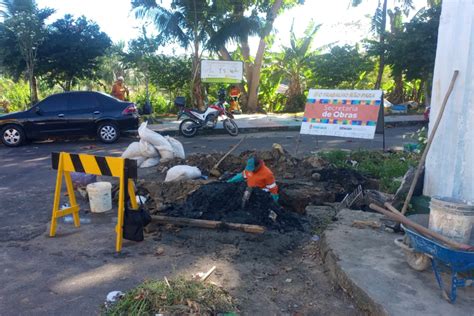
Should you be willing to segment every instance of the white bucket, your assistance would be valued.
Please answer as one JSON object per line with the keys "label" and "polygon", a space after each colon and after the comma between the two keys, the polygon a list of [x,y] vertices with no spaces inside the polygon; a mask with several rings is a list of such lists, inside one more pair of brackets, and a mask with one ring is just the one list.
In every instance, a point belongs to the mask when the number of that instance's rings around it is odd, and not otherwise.
{"label": "white bucket", "polygon": [[474,205],[469,204],[465,201],[452,198],[442,197],[432,197],[430,204],[430,209],[429,228],[432,230],[461,243],[469,243],[471,237],[472,229],[474,222]]}
{"label": "white bucket", "polygon": [[112,204],[111,191],[112,185],[108,182],[96,182],[87,185],[86,189],[88,193],[91,212],[96,213],[102,213],[112,209]]}

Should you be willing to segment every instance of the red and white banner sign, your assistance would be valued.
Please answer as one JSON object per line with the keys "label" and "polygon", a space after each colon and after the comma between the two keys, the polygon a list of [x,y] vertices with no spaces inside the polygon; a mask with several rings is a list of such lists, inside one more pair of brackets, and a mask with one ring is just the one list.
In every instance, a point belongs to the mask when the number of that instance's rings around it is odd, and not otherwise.
{"label": "red and white banner sign", "polygon": [[305,111],[300,133],[303,134],[332,136],[373,139],[375,133],[379,112],[382,107],[382,90],[321,90],[311,89],[308,94],[307,102],[305,107]]}

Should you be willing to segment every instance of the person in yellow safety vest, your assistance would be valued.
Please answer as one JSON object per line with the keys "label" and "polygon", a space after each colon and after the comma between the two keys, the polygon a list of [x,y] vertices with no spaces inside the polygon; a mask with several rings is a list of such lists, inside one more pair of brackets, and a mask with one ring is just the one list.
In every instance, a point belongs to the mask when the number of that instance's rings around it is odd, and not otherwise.
{"label": "person in yellow safety vest", "polygon": [[129,98],[129,91],[127,87],[125,86],[124,82],[124,78],[121,76],[120,75],[117,79],[117,80],[113,85],[111,95],[118,99],[123,101]]}
{"label": "person in yellow safety vest", "polygon": [[241,172],[237,174],[226,182],[232,183],[246,181],[248,187],[252,188],[257,187],[261,189],[270,193],[274,201],[278,202],[279,198],[278,189],[273,173],[265,164],[263,160],[259,159],[256,155],[252,155],[247,161],[246,168]]}

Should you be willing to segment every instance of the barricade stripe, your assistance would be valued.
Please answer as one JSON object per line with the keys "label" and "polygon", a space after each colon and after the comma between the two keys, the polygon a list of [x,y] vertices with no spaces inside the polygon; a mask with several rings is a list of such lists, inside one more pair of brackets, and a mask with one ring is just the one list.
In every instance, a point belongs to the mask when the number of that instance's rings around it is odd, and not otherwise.
{"label": "barricade stripe", "polygon": [[115,157],[104,157],[111,172],[111,175],[117,177],[121,177],[123,173],[124,167],[124,159]]}
{"label": "barricade stripe", "polygon": [[86,173],[98,175],[102,175],[103,174],[96,160],[96,157],[92,155],[83,154],[79,154],[81,161]]}
{"label": "barricade stripe", "polygon": [[51,153],[52,159],[52,168],[55,170],[57,170],[59,165],[59,158],[60,154],[57,152],[53,152]]}
{"label": "barricade stripe", "polygon": [[125,159],[125,166],[127,170],[129,180],[130,179],[136,179],[137,177],[137,161],[133,159]]}
{"label": "barricade stripe", "polygon": [[80,158],[78,154],[69,154],[70,157],[73,165],[74,167],[75,172],[80,172],[84,173],[85,171]]}
{"label": "barricade stripe", "polygon": [[63,161],[63,170],[66,171],[70,172],[74,172],[76,171],[72,162],[70,154],[66,153],[62,153]]}
{"label": "barricade stripe", "polygon": [[112,176],[112,173],[105,157],[98,156],[94,156],[98,166],[102,175],[107,176]]}

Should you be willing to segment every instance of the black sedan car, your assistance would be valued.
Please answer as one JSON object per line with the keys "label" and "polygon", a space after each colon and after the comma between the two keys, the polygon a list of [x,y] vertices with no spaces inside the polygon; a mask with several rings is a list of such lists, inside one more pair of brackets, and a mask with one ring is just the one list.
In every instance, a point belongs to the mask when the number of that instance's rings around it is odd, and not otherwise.
{"label": "black sedan car", "polygon": [[115,142],[123,131],[136,130],[138,126],[139,118],[135,104],[119,100],[104,93],[87,91],[77,91],[56,94],[49,96],[35,105],[28,111],[12,113],[0,116],[0,129],[1,141],[7,146],[14,147],[19,146],[27,140],[42,139],[50,137],[67,136],[89,136],[96,135],[102,142],[109,143]]}

